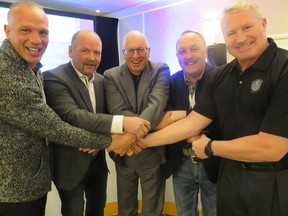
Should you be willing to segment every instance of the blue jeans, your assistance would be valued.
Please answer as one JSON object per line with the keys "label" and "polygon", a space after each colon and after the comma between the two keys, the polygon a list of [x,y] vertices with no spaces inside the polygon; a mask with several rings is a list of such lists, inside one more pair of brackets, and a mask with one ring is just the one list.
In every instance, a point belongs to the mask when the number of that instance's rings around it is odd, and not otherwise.
{"label": "blue jeans", "polygon": [[202,208],[203,212],[203,216],[216,216],[216,184],[211,183],[208,178],[205,171],[202,163],[193,164],[191,160],[182,160],[181,164],[173,176],[173,187],[178,216],[198,216],[198,194],[200,189]]}

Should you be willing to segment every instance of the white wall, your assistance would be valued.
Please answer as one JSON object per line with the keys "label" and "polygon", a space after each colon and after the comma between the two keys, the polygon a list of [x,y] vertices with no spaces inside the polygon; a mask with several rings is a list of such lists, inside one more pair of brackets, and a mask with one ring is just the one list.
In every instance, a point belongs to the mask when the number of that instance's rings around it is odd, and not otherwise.
{"label": "white wall", "polygon": [[[224,8],[229,4],[236,1],[230,0],[222,0],[218,1],[204,0],[199,1],[193,0],[188,1],[181,1],[177,4],[174,4],[169,7],[161,8],[149,11],[143,11],[143,13],[132,16],[119,18],[119,46],[121,51],[122,45],[123,37],[128,31],[136,29],[144,32],[148,39],[151,49],[151,54],[150,59],[152,60],[165,62],[169,65],[171,73],[174,73],[180,69],[175,53],[175,46],[178,38],[182,32],[188,29],[201,32],[205,37],[208,45],[215,43],[223,43],[224,41],[220,27],[220,19]],[[270,0],[254,0],[254,2],[258,4],[264,16],[268,19],[267,35],[283,34],[288,33],[288,25],[285,23],[288,18],[287,7],[288,9],[288,0],[274,0],[273,2]],[[119,59],[123,64],[123,58]]]}

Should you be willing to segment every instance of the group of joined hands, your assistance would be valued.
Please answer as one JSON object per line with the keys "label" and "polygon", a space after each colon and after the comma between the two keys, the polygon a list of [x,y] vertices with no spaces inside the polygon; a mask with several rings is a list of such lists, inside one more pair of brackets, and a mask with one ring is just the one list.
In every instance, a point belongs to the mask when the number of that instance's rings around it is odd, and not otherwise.
{"label": "group of joined hands", "polygon": [[[122,134],[112,134],[112,142],[110,146],[106,150],[109,152],[113,152],[121,156],[128,155],[126,156],[131,156],[140,152],[148,147],[145,141],[145,136],[150,132],[160,130],[165,127],[181,119],[185,118],[187,114],[185,110],[179,110],[175,111],[166,111],[160,122],[153,131],[150,131],[151,127],[150,122],[144,119],[137,117],[124,117],[123,121],[124,133]],[[85,152],[92,155],[96,155],[98,151],[97,149],[85,148],[79,148],[80,151]],[[187,142],[192,144],[192,142],[200,138],[200,136],[195,136],[186,140]]]}

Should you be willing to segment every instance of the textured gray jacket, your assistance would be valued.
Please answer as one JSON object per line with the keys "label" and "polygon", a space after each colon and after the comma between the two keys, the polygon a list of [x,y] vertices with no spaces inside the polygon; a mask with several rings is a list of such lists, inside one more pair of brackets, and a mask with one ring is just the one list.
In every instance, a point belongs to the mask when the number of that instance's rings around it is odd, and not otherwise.
{"label": "textured gray jacket", "polygon": [[73,127],[61,120],[58,116],[43,100],[43,94],[42,83],[37,81],[36,75],[28,66],[24,59],[23,60],[6,39],[0,48],[0,202],[22,202],[35,200],[47,194],[51,186],[50,164],[49,149],[45,141],[46,138],[54,142],[77,147],[88,147],[102,149],[110,145],[112,139],[106,136],[90,132]]}

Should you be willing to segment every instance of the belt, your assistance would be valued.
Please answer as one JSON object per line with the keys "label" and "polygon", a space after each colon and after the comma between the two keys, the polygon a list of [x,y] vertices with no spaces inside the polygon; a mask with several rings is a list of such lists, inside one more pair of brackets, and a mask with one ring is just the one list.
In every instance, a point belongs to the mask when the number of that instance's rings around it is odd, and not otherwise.
{"label": "belt", "polygon": [[261,163],[257,163],[239,162],[237,160],[237,162],[241,167],[242,169],[250,171],[278,171],[288,169],[288,165],[282,164],[275,162],[277,163],[267,162]]}
{"label": "belt", "polygon": [[197,157],[197,156],[194,151],[193,151],[191,147],[189,148],[182,148],[183,158],[185,160],[191,160],[193,164],[194,163],[198,163],[202,162],[202,159]]}

